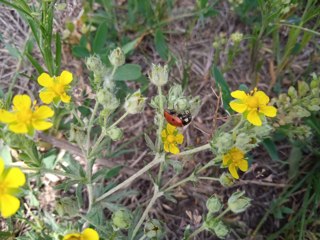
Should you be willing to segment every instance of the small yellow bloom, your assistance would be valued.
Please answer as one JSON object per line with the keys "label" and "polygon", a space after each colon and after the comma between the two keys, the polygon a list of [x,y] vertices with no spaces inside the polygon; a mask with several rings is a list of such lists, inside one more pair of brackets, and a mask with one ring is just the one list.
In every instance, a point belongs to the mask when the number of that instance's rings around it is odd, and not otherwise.
{"label": "small yellow bloom", "polygon": [[11,112],[4,110],[0,110],[0,122],[8,124],[9,130],[15,133],[22,134],[29,133],[27,134],[33,135],[34,129],[39,130],[45,130],[52,127],[52,123],[45,120],[54,115],[54,111],[47,106],[39,106],[41,107],[36,106],[35,100],[32,106],[31,98],[27,95],[16,95],[13,99],[13,106]]}
{"label": "small yellow bloom", "polygon": [[178,132],[178,131],[176,127],[169,124],[167,124],[166,128],[161,132],[162,140],[164,144],[164,149],[166,152],[170,152],[173,154],[178,154],[180,151],[178,147],[177,148],[177,144],[182,144],[184,139],[184,136]]}
{"label": "small yellow bloom", "polygon": [[268,96],[262,91],[259,91],[255,88],[254,90],[247,94],[243,91],[237,90],[231,93],[231,96],[237,100],[230,102],[231,108],[235,111],[239,113],[243,113],[246,119],[251,123],[256,126],[262,126],[262,121],[261,119],[264,115],[268,117],[275,117],[277,112],[276,108],[272,106],[267,106],[270,100]]}
{"label": "small yellow bloom", "polygon": [[244,159],[244,152],[243,152],[239,149],[235,147],[234,147],[228,151],[224,156],[223,154],[223,164],[224,166],[228,166],[229,171],[231,174],[235,179],[239,179],[239,176],[237,172],[238,168],[242,171],[244,172],[248,170],[248,163],[246,159]]}
{"label": "small yellow bloom", "polygon": [[97,232],[93,229],[91,228],[87,228],[81,233],[74,233],[68,234],[64,236],[63,240],[99,240],[99,236]]}
{"label": "small yellow bloom", "polygon": [[26,179],[24,173],[18,168],[14,167],[5,169],[4,162],[2,158],[0,158],[0,211],[3,218],[7,218],[11,216],[17,212],[20,206],[20,202],[18,198],[14,196],[19,191],[19,187],[23,186],[25,183]]}
{"label": "small yellow bloom", "polygon": [[41,91],[39,96],[42,101],[47,104],[50,104],[51,102],[58,103],[60,100],[65,103],[69,103],[71,98],[69,95],[67,95],[66,91],[70,88],[69,85],[73,79],[73,74],[67,71],[63,71],[60,76],[55,76],[51,77],[50,75],[46,73],[42,73],[38,78],[38,83],[42,86],[44,87]]}

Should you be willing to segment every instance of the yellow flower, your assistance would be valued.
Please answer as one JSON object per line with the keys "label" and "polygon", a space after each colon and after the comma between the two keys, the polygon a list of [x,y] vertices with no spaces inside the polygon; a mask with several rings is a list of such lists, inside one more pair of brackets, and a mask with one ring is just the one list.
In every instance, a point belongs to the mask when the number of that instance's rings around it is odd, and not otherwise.
{"label": "yellow flower", "polygon": [[60,100],[65,103],[69,103],[71,98],[66,92],[69,88],[69,84],[73,79],[73,74],[67,71],[63,71],[60,76],[55,77],[57,76],[52,77],[48,74],[46,73],[42,73],[38,78],[38,82],[40,85],[44,87],[41,91],[39,97],[40,95],[40,98],[44,103],[49,104],[53,101],[57,104]]}
{"label": "yellow flower", "polygon": [[182,144],[184,139],[184,136],[178,132],[178,131],[175,126],[173,126],[169,124],[167,124],[166,128],[161,132],[162,140],[164,144],[164,149],[166,152],[170,152],[173,154],[178,154],[180,151],[178,147],[177,148],[177,144]]}
{"label": "yellow flower", "polygon": [[17,212],[20,206],[20,202],[18,198],[14,196],[19,191],[19,187],[23,186],[25,183],[26,179],[24,173],[18,168],[14,167],[5,169],[4,162],[2,158],[0,158],[0,211],[3,218],[7,218],[11,216]]}
{"label": "yellow flower", "polygon": [[243,152],[239,149],[235,147],[234,147],[228,151],[224,156],[223,154],[223,164],[224,166],[228,166],[229,171],[231,174],[235,179],[239,179],[239,176],[237,172],[238,168],[242,171],[244,172],[248,170],[248,163],[246,159],[244,159],[244,152]]}
{"label": "yellow flower", "polygon": [[248,121],[254,125],[258,126],[262,125],[261,117],[264,115],[268,117],[275,117],[277,112],[276,108],[272,106],[267,106],[270,100],[268,96],[262,91],[258,91],[256,87],[254,90],[247,94],[243,91],[237,90],[231,93],[231,96],[237,100],[230,102],[231,108],[235,111],[239,113],[243,113],[245,117]]}
{"label": "yellow flower", "polygon": [[74,233],[68,234],[64,236],[63,240],[99,240],[99,236],[97,232],[93,229],[91,228],[87,228],[81,233]]}
{"label": "yellow flower", "polygon": [[4,110],[0,110],[0,121],[9,125],[9,130],[15,133],[23,134],[27,133],[33,136],[34,129],[39,130],[45,130],[52,127],[52,123],[45,121],[47,117],[48,118],[54,116],[54,111],[47,106],[41,106],[39,107],[35,105],[35,101],[32,106],[31,98],[27,95],[16,95],[13,99],[13,106],[11,112]]}

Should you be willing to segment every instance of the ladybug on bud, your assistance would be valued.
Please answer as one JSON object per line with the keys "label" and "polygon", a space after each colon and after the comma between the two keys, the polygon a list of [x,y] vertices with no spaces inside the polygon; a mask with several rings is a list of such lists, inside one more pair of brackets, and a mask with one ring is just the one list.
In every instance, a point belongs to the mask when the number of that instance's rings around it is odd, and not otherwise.
{"label": "ladybug on bud", "polygon": [[178,127],[182,127],[187,125],[192,121],[192,117],[190,112],[187,110],[182,113],[178,113],[174,110],[164,110],[164,116],[168,123],[169,123],[174,126]]}

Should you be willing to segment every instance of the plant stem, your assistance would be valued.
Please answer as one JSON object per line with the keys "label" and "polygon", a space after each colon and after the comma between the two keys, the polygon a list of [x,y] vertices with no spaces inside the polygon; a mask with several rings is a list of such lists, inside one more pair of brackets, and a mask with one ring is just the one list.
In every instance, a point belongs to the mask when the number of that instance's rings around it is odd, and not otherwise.
{"label": "plant stem", "polygon": [[[162,90],[161,86],[158,86],[159,105],[159,116],[160,116],[158,129],[157,140],[157,145],[156,149],[159,153],[161,150],[161,142],[162,144],[161,132],[163,128],[163,120],[164,120],[163,116],[164,106],[163,108],[162,94]],[[158,177],[157,181],[160,186],[160,184],[163,168],[163,163],[161,163],[159,169],[158,173]]]}
{"label": "plant stem", "polygon": [[90,158],[87,162],[86,173],[87,181],[86,188],[87,186],[88,200],[88,206],[87,213],[89,213],[91,211],[93,202],[93,194],[92,177],[92,166],[93,160],[91,159]]}
{"label": "plant stem", "polygon": [[202,226],[193,232],[188,238],[188,240],[193,238],[199,234],[201,232],[205,230],[205,228],[202,224]]}
{"label": "plant stem", "polygon": [[153,196],[150,201],[148,205],[142,215],[139,221],[135,227],[133,231],[131,239],[135,239],[134,238],[142,224],[146,218],[148,214],[148,213],[154,204],[157,199],[163,195],[163,194],[164,193],[159,191],[159,188],[155,183],[154,188],[154,192]]}
{"label": "plant stem", "polygon": [[198,177],[198,179],[205,180],[218,181],[219,181],[219,178],[207,177]]}
{"label": "plant stem", "polygon": [[107,128],[110,129],[114,127],[122,121],[129,113],[127,112],[125,112],[119,119],[110,126]]}
{"label": "plant stem", "polygon": [[163,192],[167,192],[171,190],[180,185],[184,184],[185,182],[192,181],[196,180],[196,178],[194,174],[193,173],[186,178],[172,185],[164,190],[163,191]]}
{"label": "plant stem", "polygon": [[209,149],[210,149],[210,145],[209,143],[204,145],[203,145],[199,147],[189,150],[181,152],[175,155],[176,156],[183,156],[192,154],[202,151]]}
{"label": "plant stem", "polygon": [[87,139],[87,143],[86,141],[87,146],[86,149],[87,153],[86,156],[89,156],[90,140],[91,131],[93,124],[94,119],[99,106],[99,105],[98,101],[96,101],[91,117],[88,124]]}
{"label": "plant stem", "polygon": [[146,172],[154,166],[164,161],[165,159],[164,155],[161,155],[157,154],[153,160],[153,161],[148,164],[141,169],[130,177],[115,187],[109,191],[105,193],[96,199],[96,203],[101,201],[105,198],[109,196],[115,192],[119,190],[128,185],[137,178]]}
{"label": "plant stem", "polygon": [[220,214],[215,218],[218,219],[219,219],[223,217],[226,213],[230,211],[230,208],[229,207],[227,208]]}

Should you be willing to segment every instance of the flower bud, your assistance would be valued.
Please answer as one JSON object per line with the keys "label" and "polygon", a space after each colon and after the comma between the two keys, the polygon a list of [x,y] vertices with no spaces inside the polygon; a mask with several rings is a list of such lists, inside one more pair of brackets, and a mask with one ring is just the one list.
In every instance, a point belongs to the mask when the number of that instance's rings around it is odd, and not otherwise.
{"label": "flower bud", "polygon": [[96,72],[98,72],[96,71],[104,68],[104,66],[99,56],[95,55],[93,55],[87,58],[86,59],[86,65],[89,71]]}
{"label": "flower bud", "polygon": [[125,209],[120,209],[113,213],[112,217],[112,221],[114,226],[120,229],[128,229],[130,226],[132,222],[132,213]]}
{"label": "flower bud", "polygon": [[174,108],[177,112],[181,112],[185,111],[185,110],[190,108],[190,105],[188,101],[185,97],[181,97],[177,99],[174,103]]}
{"label": "flower bud", "polygon": [[206,206],[210,214],[211,213],[216,213],[220,211],[222,207],[222,205],[219,199],[215,196],[214,196],[210,198],[209,198],[206,203]]}
{"label": "flower bud", "polygon": [[125,110],[129,113],[131,114],[135,114],[143,111],[143,110],[145,106],[145,102],[147,98],[142,97],[142,96],[139,89],[138,91],[137,91],[131,95],[129,95],[126,99],[124,106]]}
{"label": "flower bud", "polygon": [[225,187],[229,187],[233,185],[235,181],[235,180],[232,176],[232,175],[226,172],[225,172],[220,176],[219,180],[220,184]]}
{"label": "flower bud", "polygon": [[125,55],[121,48],[119,47],[115,49],[114,49],[109,56],[109,60],[111,64],[115,67],[117,67],[122,66],[125,62]]}
{"label": "flower bud", "polygon": [[105,109],[111,112],[112,111],[116,109],[119,105],[120,103],[119,101],[114,94],[109,91],[110,90],[104,89],[100,89],[97,94],[97,100],[104,108]]}
{"label": "flower bud", "polygon": [[228,200],[228,206],[232,212],[236,213],[240,213],[245,211],[250,205],[251,199],[243,196],[245,194],[244,190],[243,192],[237,192],[233,193],[229,199]]}
{"label": "flower bud", "polygon": [[234,43],[236,44],[241,42],[243,38],[243,34],[239,32],[236,32],[232,34],[231,35],[230,37],[233,42]]}
{"label": "flower bud", "polygon": [[112,128],[106,131],[108,132],[106,132],[107,136],[108,136],[114,141],[116,141],[121,139],[123,135],[123,133],[122,129],[115,127]]}
{"label": "flower bud", "polygon": [[215,233],[218,238],[222,239],[227,238],[225,237],[229,234],[229,230],[225,224],[221,221],[217,221],[216,225],[213,228],[213,229]]}
{"label": "flower bud", "polygon": [[156,219],[153,219],[145,223],[144,232],[145,236],[146,236],[150,239],[161,239],[161,238],[163,235],[163,229],[160,222]]}
{"label": "flower bud", "polygon": [[160,64],[158,65],[152,64],[151,74],[150,72],[149,74],[149,78],[152,83],[157,86],[160,87],[164,85],[168,82],[168,69],[167,65],[161,66]]}

